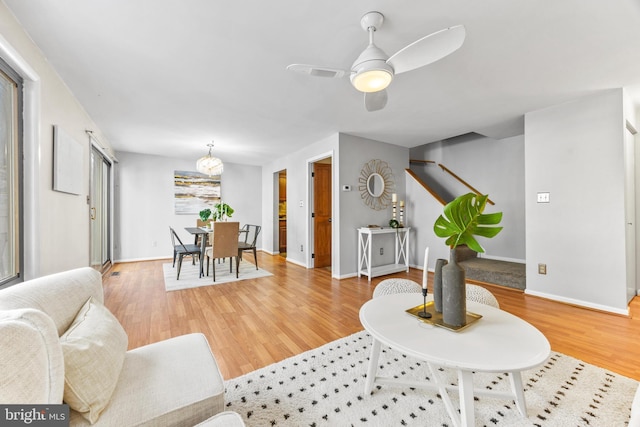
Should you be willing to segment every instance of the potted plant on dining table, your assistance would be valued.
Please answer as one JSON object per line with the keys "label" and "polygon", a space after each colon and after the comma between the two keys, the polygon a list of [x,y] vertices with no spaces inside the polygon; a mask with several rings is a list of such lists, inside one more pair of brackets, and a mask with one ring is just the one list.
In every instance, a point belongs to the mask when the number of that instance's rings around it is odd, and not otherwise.
{"label": "potted plant on dining table", "polygon": [[225,221],[229,218],[231,218],[235,210],[228,205],[228,204],[221,201],[221,202],[215,204],[212,213],[213,221]]}

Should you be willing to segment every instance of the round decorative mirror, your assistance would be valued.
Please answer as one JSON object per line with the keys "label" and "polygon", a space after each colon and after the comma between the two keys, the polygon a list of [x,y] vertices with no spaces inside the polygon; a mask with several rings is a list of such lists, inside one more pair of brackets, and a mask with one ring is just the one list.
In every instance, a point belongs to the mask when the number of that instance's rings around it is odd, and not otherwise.
{"label": "round decorative mirror", "polygon": [[379,173],[372,173],[367,180],[367,189],[369,193],[372,197],[379,197],[383,194],[385,185],[384,184],[384,180]]}
{"label": "round decorative mirror", "polygon": [[391,203],[391,195],[394,189],[393,173],[386,161],[375,159],[366,163],[361,171],[359,179],[359,189],[361,197],[366,204],[373,209],[380,210],[387,208]]}

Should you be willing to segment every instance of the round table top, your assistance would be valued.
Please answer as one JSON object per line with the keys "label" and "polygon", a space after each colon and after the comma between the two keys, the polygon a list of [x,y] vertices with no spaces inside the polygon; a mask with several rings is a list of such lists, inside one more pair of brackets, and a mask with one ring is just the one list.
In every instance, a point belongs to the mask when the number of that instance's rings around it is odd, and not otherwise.
{"label": "round table top", "polygon": [[[541,332],[529,323],[509,313],[484,304],[467,301],[467,311],[482,315],[480,319],[460,331],[454,331],[426,323],[405,311],[423,303],[423,295],[416,293],[405,293],[380,296],[365,303],[360,310],[360,320],[366,331],[379,341],[407,355],[440,365],[461,369],[494,372],[520,371],[538,366],[546,360],[551,352],[549,342]],[[428,295],[427,302],[433,298]]]}

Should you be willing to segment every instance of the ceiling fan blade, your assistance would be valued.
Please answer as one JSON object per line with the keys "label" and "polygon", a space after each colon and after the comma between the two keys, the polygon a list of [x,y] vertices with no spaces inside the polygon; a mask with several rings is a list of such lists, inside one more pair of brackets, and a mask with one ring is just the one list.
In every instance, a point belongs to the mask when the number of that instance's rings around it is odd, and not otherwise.
{"label": "ceiling fan blade", "polygon": [[340,69],[304,64],[291,64],[286,67],[288,71],[293,71],[298,73],[321,77],[334,78],[342,78],[347,72],[347,71]]}
{"label": "ceiling fan blade", "polygon": [[432,63],[456,51],[463,43],[466,35],[466,31],[463,25],[458,25],[441,30],[424,37],[416,41],[405,47],[390,57],[386,62],[394,68],[395,74],[406,72]]}
{"label": "ceiling fan blade", "polygon": [[364,94],[364,101],[366,110],[370,112],[377,111],[383,109],[386,105],[388,99],[387,90],[382,90],[377,92],[369,92]]}

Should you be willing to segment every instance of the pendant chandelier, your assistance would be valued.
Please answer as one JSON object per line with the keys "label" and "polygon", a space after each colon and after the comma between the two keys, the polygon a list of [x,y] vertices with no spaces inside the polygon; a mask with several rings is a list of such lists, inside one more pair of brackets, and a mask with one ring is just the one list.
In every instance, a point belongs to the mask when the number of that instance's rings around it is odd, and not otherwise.
{"label": "pendant chandelier", "polygon": [[223,171],[223,162],[219,159],[212,156],[211,151],[213,147],[213,142],[208,144],[209,150],[208,154],[204,156],[197,160],[196,168],[198,172],[211,176],[216,175],[221,175]]}

